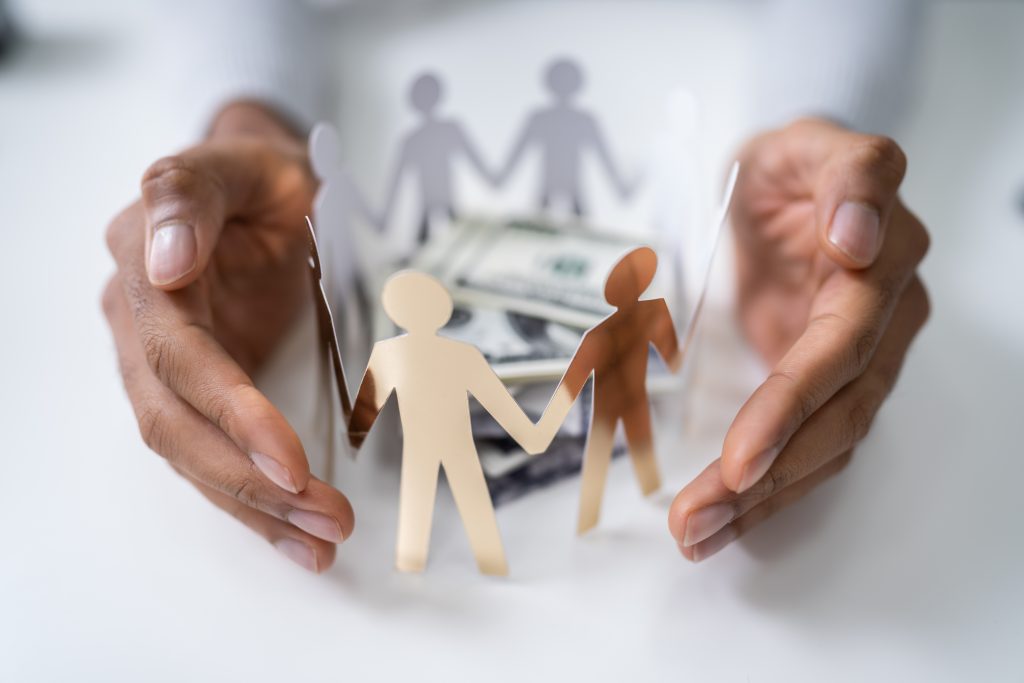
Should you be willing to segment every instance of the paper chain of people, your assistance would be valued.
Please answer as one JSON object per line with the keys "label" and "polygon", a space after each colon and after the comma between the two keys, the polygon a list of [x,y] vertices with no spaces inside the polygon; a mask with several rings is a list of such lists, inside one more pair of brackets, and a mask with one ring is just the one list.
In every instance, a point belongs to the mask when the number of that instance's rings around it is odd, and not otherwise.
{"label": "paper chain of people", "polygon": [[311,137],[310,153],[313,169],[325,187],[330,187],[332,207],[326,207],[334,220],[347,223],[347,213],[356,212],[381,232],[390,224],[403,178],[410,174],[420,190],[422,204],[417,235],[418,243],[423,244],[429,236],[432,216],[456,217],[456,205],[453,195],[452,165],[456,159],[463,158],[492,186],[501,187],[514,171],[526,151],[533,147],[539,148],[543,160],[538,206],[546,209],[555,202],[565,202],[578,217],[585,213],[581,181],[582,156],[588,151],[594,153],[603,166],[621,199],[628,199],[640,181],[627,182],[619,172],[596,119],[592,114],[574,105],[573,101],[583,84],[583,73],[578,64],[568,59],[557,59],[546,68],[545,81],[554,101],[529,116],[504,165],[497,171],[490,170],[460,123],[453,119],[439,117],[437,111],[443,92],[442,82],[435,74],[425,73],[414,79],[409,92],[409,102],[421,117],[421,122],[403,138],[388,184],[382,211],[374,212],[343,167],[338,135],[330,125],[318,124]]}
{"label": "paper chain of people", "polygon": [[[437,335],[453,313],[453,302],[443,284],[428,274],[406,270],[389,278],[381,298],[386,315],[407,333],[375,344],[354,401],[350,399],[330,306],[322,283],[317,238],[310,223],[311,262],[322,343],[327,348],[351,445],[358,449],[392,392],[397,398],[404,438],[396,564],[401,571],[420,571],[425,567],[439,471],[443,466],[481,573],[507,575],[507,564],[492,505],[472,435],[468,398],[472,394],[526,452],[536,455],[547,449],[590,376],[594,376],[592,417],[584,458],[578,528],[580,534],[596,526],[617,425],[621,421],[634,468],[645,496],[660,487],[660,478],[654,454],[646,382],[649,347],[652,343],[671,369],[676,370],[682,359],[674,325],[664,299],[639,300],[656,275],[657,258],[653,250],[641,247],[624,256],[608,276],[604,296],[616,311],[587,332],[540,421],[532,424],[476,347]],[[353,210],[380,230],[389,224],[403,175],[414,174],[424,203],[417,235],[421,244],[429,237],[431,216],[455,217],[451,171],[452,161],[462,155],[495,187],[504,183],[529,147],[540,147],[542,159],[540,208],[564,201],[577,216],[585,213],[580,190],[581,157],[587,149],[597,154],[620,197],[626,199],[635,187],[622,180],[594,117],[571,103],[582,84],[582,71],[573,61],[560,59],[548,66],[545,80],[555,102],[530,115],[503,168],[490,172],[459,123],[435,115],[443,87],[437,77],[427,73],[413,80],[409,102],[422,115],[422,122],[403,139],[380,215],[372,211],[342,165],[338,135],[330,125],[317,124],[310,138],[311,163],[322,183],[313,207],[320,236],[330,239],[334,284],[358,284],[348,217]],[[351,312],[360,297],[348,297],[341,328],[349,333],[357,327]]]}
{"label": "paper chain of people", "polygon": [[532,423],[476,347],[438,335],[453,313],[453,301],[442,283],[426,273],[409,270],[394,274],[383,287],[382,302],[386,315],[407,333],[375,343],[353,402],[350,398],[327,299],[321,283],[315,233],[310,222],[311,263],[322,339],[329,352],[351,445],[358,450],[392,393],[397,396],[403,439],[396,566],[400,571],[420,571],[425,567],[439,470],[444,470],[481,573],[505,576],[508,568],[493,508],[473,439],[468,398],[472,394],[524,450],[534,456],[546,450],[590,376],[594,376],[592,417],[584,457],[577,532],[583,533],[597,524],[617,424],[622,421],[631,460],[645,496],[661,486],[654,453],[646,380],[650,344],[675,372],[683,361],[674,325],[664,299],[640,300],[656,273],[657,257],[647,246],[630,251],[614,266],[605,284],[605,298],[616,310],[584,334],[575,355],[538,423]]}

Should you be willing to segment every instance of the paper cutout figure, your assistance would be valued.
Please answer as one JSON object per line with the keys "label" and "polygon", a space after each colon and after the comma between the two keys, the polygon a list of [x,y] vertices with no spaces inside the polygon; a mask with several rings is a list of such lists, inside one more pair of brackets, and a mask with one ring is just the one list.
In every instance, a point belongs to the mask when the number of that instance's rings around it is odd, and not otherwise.
{"label": "paper cutout figure", "polygon": [[351,444],[358,449],[392,392],[397,395],[404,440],[401,474],[396,566],[401,571],[421,571],[426,564],[439,469],[443,466],[479,568],[484,574],[507,575],[508,567],[493,508],[473,439],[468,399],[470,393],[529,454],[542,452],[553,439],[557,424],[540,428],[532,423],[475,346],[439,336],[436,332],[447,323],[453,312],[453,301],[444,286],[431,276],[415,271],[403,271],[391,277],[384,286],[382,301],[387,317],[408,333],[375,343],[354,403],[349,429]]}
{"label": "paper cutout figure", "polygon": [[329,272],[327,280],[333,301],[340,318],[340,331],[347,350],[359,357],[365,357],[366,321],[369,316],[368,298],[363,290],[363,281],[357,242],[354,238],[354,226],[350,218],[356,213],[373,226],[379,222],[342,163],[340,138],[334,126],[320,121],[312,129],[308,146],[311,165],[320,183],[313,204],[315,224],[320,233],[320,242],[328,257]]}
{"label": "paper cutout figure", "polygon": [[545,81],[554,99],[553,104],[532,113],[525,124],[504,166],[497,176],[497,184],[502,185],[518,164],[525,151],[533,145],[539,147],[542,157],[542,175],[539,204],[542,209],[548,209],[554,200],[567,200],[575,215],[581,216],[585,213],[581,187],[581,158],[588,149],[596,153],[620,198],[626,200],[633,190],[621,176],[608,148],[596,118],[590,113],[575,106],[572,101],[583,84],[583,71],[577,63],[568,59],[560,59],[551,63],[546,70]]}
{"label": "paper cutout figure", "polygon": [[629,252],[613,268],[606,281],[605,298],[616,310],[601,322],[586,332],[538,426],[543,430],[561,423],[589,378],[593,375],[592,414],[581,476],[581,492],[577,530],[580,535],[597,524],[617,423],[622,422],[631,459],[643,493],[648,495],[660,487],[660,477],[654,451],[646,380],[649,349],[652,344],[674,373],[680,367],[682,359],[674,324],[664,299],[640,300],[639,298],[652,282],[657,268],[657,256],[651,248],[643,247]]}
{"label": "paper cutout figure", "polygon": [[402,178],[409,171],[415,176],[420,189],[422,201],[422,213],[417,240],[417,244],[423,244],[429,236],[432,217],[442,214],[453,220],[455,216],[452,185],[452,162],[461,155],[465,157],[489,183],[494,184],[495,180],[460,123],[453,119],[438,118],[435,111],[443,93],[442,81],[433,73],[424,73],[415,79],[409,91],[410,105],[422,115],[422,122],[403,139],[392,173],[381,224],[388,226]]}
{"label": "paper cutout figure", "polygon": [[322,280],[322,270],[316,234],[311,220],[306,216],[309,252],[309,261],[316,313],[318,332],[322,354],[326,354],[327,363],[331,369],[345,424],[348,424],[352,411],[350,399],[332,312]]}
{"label": "paper cutout figure", "polygon": [[315,232],[311,219],[306,216],[310,272],[318,334],[318,359],[324,370],[318,383],[321,397],[317,414],[325,417],[326,440],[325,447],[325,470],[319,475],[327,481],[332,481],[334,472],[336,422],[332,386],[338,395],[338,403],[346,426],[351,412],[351,407],[337,335],[332,313],[322,279],[322,266]]}
{"label": "paper cutout figure", "polygon": [[339,134],[335,127],[325,122],[318,122],[311,131],[308,148],[311,166],[320,184],[314,199],[313,207],[316,227],[330,234],[331,262],[339,279],[346,283],[358,274],[359,266],[350,219],[352,212],[357,212],[369,223],[375,225],[378,221],[343,164]]}

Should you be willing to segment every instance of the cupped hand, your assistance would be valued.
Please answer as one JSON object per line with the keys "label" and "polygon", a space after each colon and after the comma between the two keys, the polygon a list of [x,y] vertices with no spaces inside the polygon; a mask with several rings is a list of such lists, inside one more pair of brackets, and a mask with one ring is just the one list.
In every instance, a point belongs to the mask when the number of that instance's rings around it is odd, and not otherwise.
{"label": "cupped hand", "polygon": [[897,196],[907,163],[902,150],[890,139],[854,133],[827,121],[808,119],[757,137],[744,147],[732,215],[738,255],[740,321],[748,338],[773,369],[739,411],[726,436],[721,455],[677,495],[669,513],[669,527],[684,556],[696,562],[708,557],[781,507],[796,500],[848,463],[853,447],[865,436],[879,407],[893,387],[909,346],[929,316],[929,300],[916,271],[929,246],[928,232]]}
{"label": "cupped hand", "polygon": [[155,163],[142,176],[142,198],[113,219],[106,237],[117,268],[103,295],[104,309],[116,342],[123,380],[145,442],[212,501],[273,543],[283,553],[311,571],[322,571],[333,562],[336,546],[351,533],[354,522],[351,506],[339,491],[312,476],[301,442],[282,414],[254,387],[250,374],[261,365],[310,298],[305,222],[315,188],[303,144],[268,112],[254,105],[234,105],[221,114],[207,142]]}

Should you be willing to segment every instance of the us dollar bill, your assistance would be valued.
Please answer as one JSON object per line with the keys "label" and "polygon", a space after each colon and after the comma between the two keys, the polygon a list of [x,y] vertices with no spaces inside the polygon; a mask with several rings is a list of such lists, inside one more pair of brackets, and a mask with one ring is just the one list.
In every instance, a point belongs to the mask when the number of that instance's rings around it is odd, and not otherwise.
{"label": "us dollar bill", "polygon": [[[432,239],[414,258],[412,266],[435,275],[449,288],[456,303],[470,307],[478,306],[509,311],[582,329],[591,327],[613,311],[603,296],[605,280],[616,262],[630,250],[651,242],[629,236],[605,232],[577,224],[553,224],[540,219],[492,219],[470,218],[457,221],[444,233]],[[659,268],[658,276],[647,297],[672,297],[664,283],[672,282],[670,260]]]}
{"label": "us dollar bill", "polygon": [[585,331],[579,328],[512,311],[479,306],[460,305],[455,308],[451,320],[441,331],[441,335],[474,345],[481,351],[499,377],[506,383],[519,385],[557,379],[564,373]]}

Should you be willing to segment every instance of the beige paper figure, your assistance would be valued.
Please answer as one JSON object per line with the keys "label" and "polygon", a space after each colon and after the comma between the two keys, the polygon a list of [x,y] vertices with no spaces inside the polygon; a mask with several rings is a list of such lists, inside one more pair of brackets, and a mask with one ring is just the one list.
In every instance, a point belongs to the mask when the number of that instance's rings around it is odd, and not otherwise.
{"label": "beige paper figure", "polygon": [[594,376],[592,418],[584,456],[577,531],[581,534],[595,526],[598,520],[617,425],[621,420],[634,469],[645,496],[660,488],[660,477],[654,451],[646,379],[649,348],[652,344],[674,373],[679,367],[682,359],[673,322],[664,299],[638,300],[653,280],[657,267],[657,256],[652,249],[644,247],[631,251],[614,266],[606,282],[605,299],[617,309],[601,322],[586,332],[538,426],[543,430],[551,430],[562,422],[590,376]]}
{"label": "beige paper figure", "polygon": [[481,573],[505,576],[508,568],[492,504],[473,439],[468,398],[471,394],[528,453],[535,454],[545,450],[558,426],[551,421],[544,430],[530,421],[476,347],[439,336],[436,332],[448,322],[453,310],[452,298],[440,282],[425,273],[404,271],[389,278],[381,295],[387,317],[408,333],[375,343],[353,406],[349,434],[352,445],[358,449],[392,392],[396,393],[404,440],[401,474],[396,566],[401,571],[422,571],[426,564],[439,469],[443,467]]}

